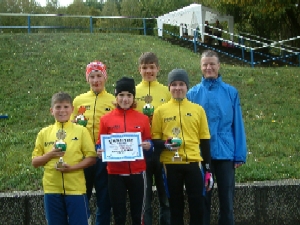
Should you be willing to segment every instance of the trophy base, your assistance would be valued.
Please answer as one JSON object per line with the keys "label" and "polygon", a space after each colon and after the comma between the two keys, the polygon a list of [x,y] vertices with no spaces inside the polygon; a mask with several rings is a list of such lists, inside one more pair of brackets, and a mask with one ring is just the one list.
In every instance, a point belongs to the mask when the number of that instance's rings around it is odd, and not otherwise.
{"label": "trophy base", "polygon": [[182,161],[182,157],[178,156],[174,156],[172,160],[174,161],[172,162],[181,162]]}
{"label": "trophy base", "polygon": [[62,162],[59,162],[56,164],[56,168],[64,168],[64,166]]}

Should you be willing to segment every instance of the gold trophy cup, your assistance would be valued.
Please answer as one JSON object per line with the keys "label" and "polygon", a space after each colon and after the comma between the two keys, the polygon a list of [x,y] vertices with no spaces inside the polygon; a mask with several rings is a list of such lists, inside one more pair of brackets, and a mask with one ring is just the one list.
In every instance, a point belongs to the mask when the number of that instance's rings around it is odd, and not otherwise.
{"label": "gold trophy cup", "polygon": [[58,140],[55,144],[55,148],[58,149],[60,149],[62,151],[66,151],[67,145],[64,141],[65,137],[66,137],[66,133],[63,129],[59,129],[56,134],[56,136]]}
{"label": "gold trophy cup", "polygon": [[[181,131],[179,127],[176,127],[172,129],[172,132],[174,136],[171,140],[171,144],[172,143],[174,147],[180,147],[182,143],[182,140],[177,136],[179,135]],[[181,158],[179,154],[177,149],[173,157],[173,161],[175,162],[182,161],[182,156]]]}
{"label": "gold trophy cup", "polygon": [[149,117],[153,115],[154,111],[154,107],[151,103],[153,99],[152,96],[148,95],[146,97],[145,95],[145,100],[146,104],[143,107],[143,114],[147,115]]}

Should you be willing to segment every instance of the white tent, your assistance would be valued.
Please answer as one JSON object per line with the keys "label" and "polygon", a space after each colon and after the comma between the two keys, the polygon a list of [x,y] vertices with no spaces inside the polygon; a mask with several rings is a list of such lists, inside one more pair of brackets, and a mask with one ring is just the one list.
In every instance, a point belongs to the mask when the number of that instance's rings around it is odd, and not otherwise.
{"label": "white tent", "polygon": [[[204,40],[204,24],[206,20],[210,23],[215,23],[216,20],[219,20],[219,22],[226,21],[228,22],[229,33],[233,33],[234,20],[232,16],[224,16],[213,10],[200,4],[192,4],[172,12],[162,15],[157,18],[158,36],[163,36],[163,24],[169,24],[174,26],[178,26],[180,29],[180,36],[183,36],[183,28],[187,28],[188,35],[193,36],[194,34],[194,30],[198,28],[201,35],[202,40]],[[234,38],[231,34],[231,40]]]}

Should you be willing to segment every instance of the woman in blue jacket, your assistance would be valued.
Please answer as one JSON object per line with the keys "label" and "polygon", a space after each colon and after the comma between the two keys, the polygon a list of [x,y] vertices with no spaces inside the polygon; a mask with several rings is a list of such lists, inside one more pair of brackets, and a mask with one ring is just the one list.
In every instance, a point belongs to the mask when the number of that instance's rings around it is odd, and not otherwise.
{"label": "woman in blue jacket", "polygon": [[[210,141],[212,173],[216,177],[218,189],[219,203],[219,220],[218,225],[234,225],[233,207],[235,183],[235,169],[239,167],[246,162],[247,149],[246,142],[246,138],[239,96],[236,88],[222,81],[222,77],[219,73],[220,65],[219,58],[216,52],[208,50],[202,53],[201,58],[201,70],[203,74],[202,81],[188,91],[187,96],[189,100],[202,106],[206,113],[211,137]],[[212,190],[206,194],[206,198],[204,210],[204,220],[203,225],[210,225],[211,198]]]}

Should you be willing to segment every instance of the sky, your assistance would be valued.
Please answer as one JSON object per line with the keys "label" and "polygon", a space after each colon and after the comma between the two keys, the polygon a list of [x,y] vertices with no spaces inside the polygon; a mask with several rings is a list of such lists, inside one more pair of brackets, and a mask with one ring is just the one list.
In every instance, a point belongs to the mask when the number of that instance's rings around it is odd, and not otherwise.
{"label": "sky", "polygon": [[[67,6],[72,3],[73,3],[74,0],[58,0],[60,6]],[[46,4],[46,0],[37,0],[35,1],[41,4],[41,6],[45,6]]]}

